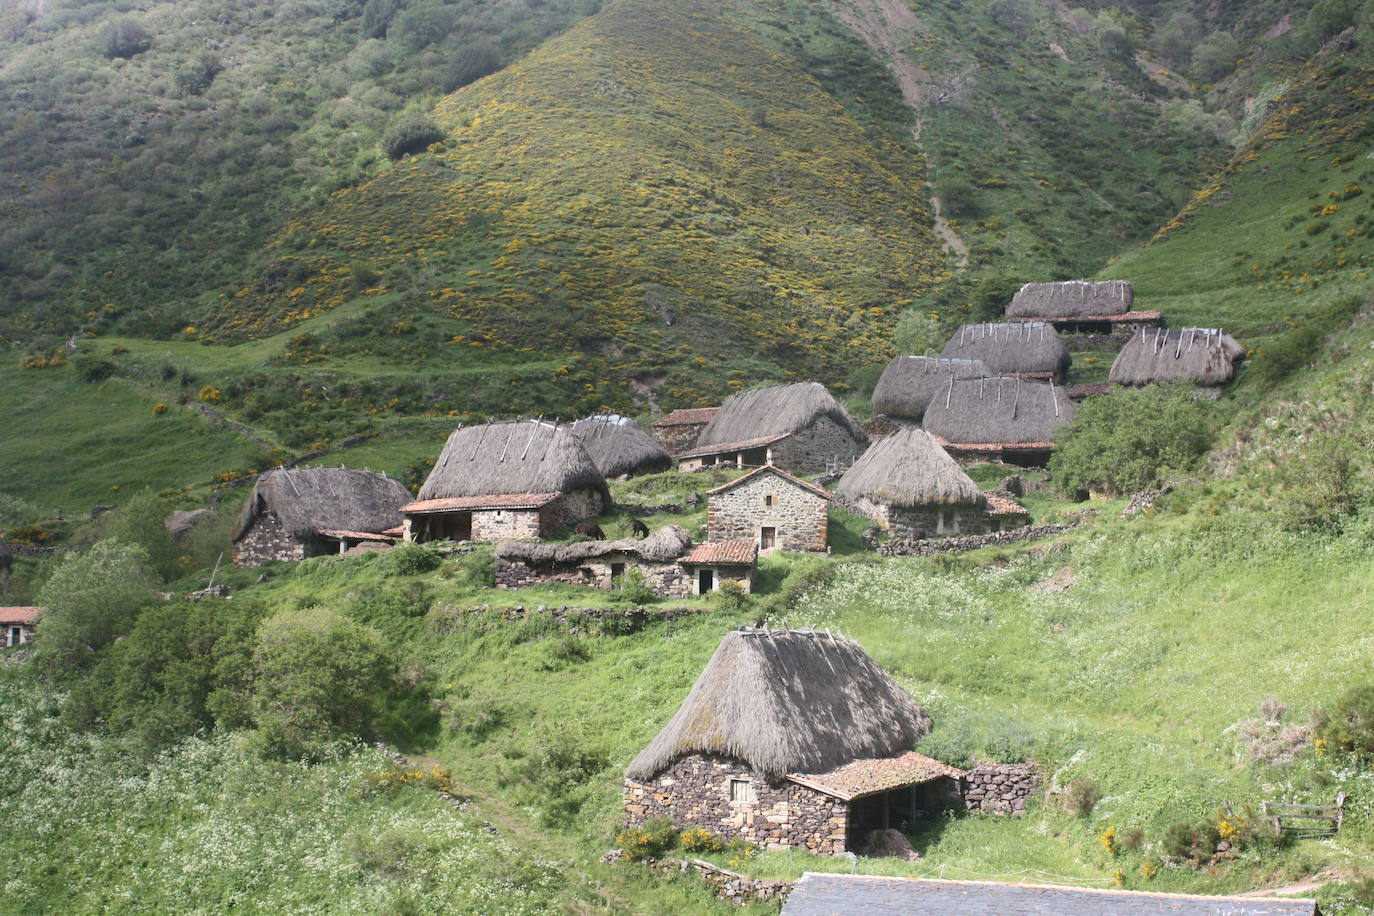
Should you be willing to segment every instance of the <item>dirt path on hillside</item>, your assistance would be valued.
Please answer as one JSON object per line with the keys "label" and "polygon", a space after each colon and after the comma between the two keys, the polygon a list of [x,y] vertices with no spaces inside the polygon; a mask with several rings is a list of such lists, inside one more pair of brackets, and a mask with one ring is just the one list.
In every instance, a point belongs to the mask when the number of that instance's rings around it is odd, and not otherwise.
{"label": "dirt path on hillside", "polygon": [[1339,876],[1329,873],[1325,873],[1299,882],[1282,886],[1262,889],[1241,893],[1235,896],[1247,898],[1262,898],[1276,896],[1292,896],[1309,894],[1318,890]]}
{"label": "dirt path on hillside", "polygon": [[[928,71],[914,63],[902,50],[906,45],[924,34],[924,26],[903,0],[831,0],[830,7],[833,13],[855,33],[886,65],[897,81],[904,100],[915,116],[911,134],[919,145],[923,129],[922,112],[933,90],[938,89],[938,79]],[[946,220],[932,184],[926,182],[926,188],[933,214],[933,229],[944,245],[959,257],[959,267],[966,267],[969,261],[968,248]]]}

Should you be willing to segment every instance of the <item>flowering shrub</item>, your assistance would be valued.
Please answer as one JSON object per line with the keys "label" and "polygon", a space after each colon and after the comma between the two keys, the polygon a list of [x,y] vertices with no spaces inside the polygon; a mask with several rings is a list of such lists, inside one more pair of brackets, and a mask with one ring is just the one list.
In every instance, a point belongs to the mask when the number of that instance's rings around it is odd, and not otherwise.
{"label": "flowering shrub", "polygon": [[726,847],[720,836],[702,827],[695,826],[686,829],[679,836],[679,842],[683,849],[688,852],[707,853],[719,852]]}

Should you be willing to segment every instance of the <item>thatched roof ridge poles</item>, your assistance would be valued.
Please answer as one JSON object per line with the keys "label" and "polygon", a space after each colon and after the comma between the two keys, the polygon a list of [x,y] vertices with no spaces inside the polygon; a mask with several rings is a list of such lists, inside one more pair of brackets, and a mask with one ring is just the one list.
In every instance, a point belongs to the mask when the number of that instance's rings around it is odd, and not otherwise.
{"label": "thatched roof ridge poles", "polygon": [[1057,393],[1055,390],[1053,379],[1049,379],[1051,399],[1054,407],[1054,412],[1057,419],[1060,415],[1060,412]]}
{"label": "thatched roof ridge poles", "polygon": [[490,430],[492,425],[490,422],[482,427],[478,439],[469,458],[469,461],[474,461],[482,446],[486,435]]}

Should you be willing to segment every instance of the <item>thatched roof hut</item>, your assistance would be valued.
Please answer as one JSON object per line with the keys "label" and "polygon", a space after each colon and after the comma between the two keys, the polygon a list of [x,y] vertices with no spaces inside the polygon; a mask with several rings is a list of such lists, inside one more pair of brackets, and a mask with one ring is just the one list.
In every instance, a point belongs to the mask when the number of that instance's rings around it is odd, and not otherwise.
{"label": "thatched roof hut", "polygon": [[854,642],[812,630],[744,629],[727,634],[688,695],[667,725],[627,768],[629,779],[648,780],[680,756],[694,753],[717,754],[741,760],[757,772],[776,779],[791,773],[824,773],[856,759],[886,757],[906,752],[931,726],[930,716],[898,685]]}
{"label": "thatched roof hut", "polygon": [[1234,375],[1234,363],[1244,357],[1244,348],[1225,332],[1218,329],[1185,328],[1173,330],[1158,329],[1138,331],[1119,353],[1110,370],[1109,377],[1113,383],[1137,386],[1188,378],[1203,386],[1213,387],[1225,384]]}
{"label": "thatched roof hut", "polygon": [[944,358],[982,361],[991,374],[1062,378],[1069,368],[1072,360],[1066,345],[1053,326],[1043,322],[1007,322],[962,326],[954,335],[941,353]]}
{"label": "thatched roof hut", "polygon": [[532,564],[567,565],[614,554],[623,554],[654,563],[670,563],[687,553],[692,545],[691,537],[683,527],[668,524],[642,539],[629,538],[562,543],[546,543],[515,540],[502,541],[495,549],[495,558],[502,560],[516,560]]}
{"label": "thatched roof hut", "polygon": [[720,446],[789,435],[801,431],[822,417],[827,417],[846,429],[855,440],[867,443],[867,436],[859,425],[821,383],[814,381],[761,388],[742,392],[728,398],[699,435],[696,451],[708,446]]}
{"label": "thatched roof hut", "polygon": [[605,479],[581,442],[567,426],[536,420],[520,420],[461,427],[452,433],[418,495],[420,501],[454,498],[511,494],[547,494],[568,493],[585,488],[598,490],[605,501],[610,502]]}
{"label": "thatched roof hut", "polygon": [[977,378],[992,374],[980,360],[935,358],[922,356],[899,355],[893,358],[882,373],[872,395],[871,404],[875,414],[920,420],[932,398],[946,385],[950,378]]}
{"label": "thatched roof hut", "polygon": [[599,414],[576,421],[572,427],[572,432],[581,442],[594,463],[603,476],[609,478],[620,476],[661,472],[670,469],[673,461],[669,454],[632,419],[613,414]]}
{"label": "thatched roof hut", "polygon": [[837,488],[842,495],[851,500],[865,499],[872,502],[912,508],[922,506],[961,506],[983,507],[986,498],[980,489],[934,439],[923,429],[907,429],[887,437],[870,447],[842,477]]}
{"label": "thatched roof hut", "polygon": [[299,540],[311,539],[324,532],[377,533],[402,523],[401,508],[412,500],[411,494],[403,485],[383,474],[344,468],[294,468],[270,471],[259,477],[238,519],[232,538],[238,542],[250,529],[261,514],[271,512],[288,532]]}
{"label": "thatched roof hut", "polygon": [[1105,281],[1074,281],[1043,283],[1027,283],[1015,294],[1005,313],[1011,318],[1060,319],[1069,318],[1101,318],[1120,315],[1133,311],[1133,289],[1130,282],[1117,280]]}
{"label": "thatched roof hut", "polygon": [[1053,444],[1060,432],[1076,416],[1076,410],[1063,388],[1050,382],[1012,377],[994,377],[985,379],[952,381],[942,396],[937,396],[928,409],[923,422],[924,428],[938,439],[950,444],[999,446],[1014,445],[1047,448]]}

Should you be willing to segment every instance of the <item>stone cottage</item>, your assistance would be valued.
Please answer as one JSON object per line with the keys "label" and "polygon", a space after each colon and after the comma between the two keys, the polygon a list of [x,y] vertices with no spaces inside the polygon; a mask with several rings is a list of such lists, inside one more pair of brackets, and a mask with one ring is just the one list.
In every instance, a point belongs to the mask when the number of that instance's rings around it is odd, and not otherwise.
{"label": "stone cottage", "polygon": [[11,606],[9,607],[0,607],[0,648],[14,648],[33,639],[38,616],[43,609],[31,606]]}
{"label": "stone cottage", "polygon": [[773,466],[765,466],[750,472],[735,480],[707,492],[708,518],[707,523],[708,539],[712,541],[746,539],[763,550],[775,548],[800,552],[826,552],[828,548],[828,507],[833,497],[827,490],[793,476]]}
{"label": "stone cottage", "polygon": [[1160,327],[1163,315],[1158,311],[1134,311],[1133,285],[1127,281],[1079,281],[1028,283],[1020,288],[1007,308],[1007,318],[1013,322],[1045,322],[1064,333],[1108,334],[1128,338],[1141,329]]}
{"label": "stone cottage", "polygon": [[1076,415],[1076,409],[1065,389],[1048,381],[1011,377],[991,378],[953,381],[946,396],[936,398],[928,407],[922,425],[951,456],[963,464],[999,460],[1025,467],[1043,467],[1048,461],[1058,437]]}
{"label": "stone cottage", "polygon": [[748,629],[728,633],[671,720],[627,768],[624,799],[627,823],[634,825],[664,815],[679,827],[700,826],[728,839],[738,837],[768,848],[797,848],[820,854],[837,854],[862,847],[871,831],[901,827],[950,806],[958,807],[961,771],[909,750],[930,727],[930,717],[854,642],[814,630]]}
{"label": "stone cottage", "polygon": [[582,444],[566,425],[534,420],[489,423],[454,430],[415,500],[403,507],[405,540],[421,542],[442,539],[461,541],[497,541],[505,539],[536,539],[601,513],[611,502],[604,478]]}
{"label": "stone cottage", "polygon": [[679,526],[667,526],[642,539],[630,538],[553,544],[513,540],[503,541],[495,550],[495,577],[498,588],[517,588],[540,583],[555,582],[611,590],[618,589],[629,569],[639,570],[646,584],[658,597],[681,598],[714,592],[725,579],[735,580],[746,593],[752,589],[758,549],[750,542],[727,542],[693,546],[687,531]]}
{"label": "stone cottage", "polygon": [[849,465],[868,445],[868,435],[821,384],[812,382],[762,388],[736,394],[726,401],[702,431],[695,446],[677,456],[680,470],[690,471],[708,467],[759,467],[771,464],[794,473],[815,473]]}
{"label": "stone cottage", "polygon": [[270,560],[296,561],[318,555],[343,553],[357,544],[371,542],[389,543],[394,539],[381,532],[401,523],[401,510],[411,499],[411,493],[398,482],[380,473],[341,468],[300,468],[273,470],[259,477],[239,517],[232,539],[234,565],[242,567],[259,565]]}
{"label": "stone cottage", "polygon": [[986,497],[974,482],[929,434],[920,429],[906,429],[885,438],[872,447],[840,480],[837,490],[857,511],[873,519],[881,528],[906,537],[923,538],[986,533],[989,529]]}
{"label": "stone cottage", "polygon": [[701,432],[720,409],[719,407],[675,409],[650,425],[653,438],[674,458],[696,446],[698,438]]}

